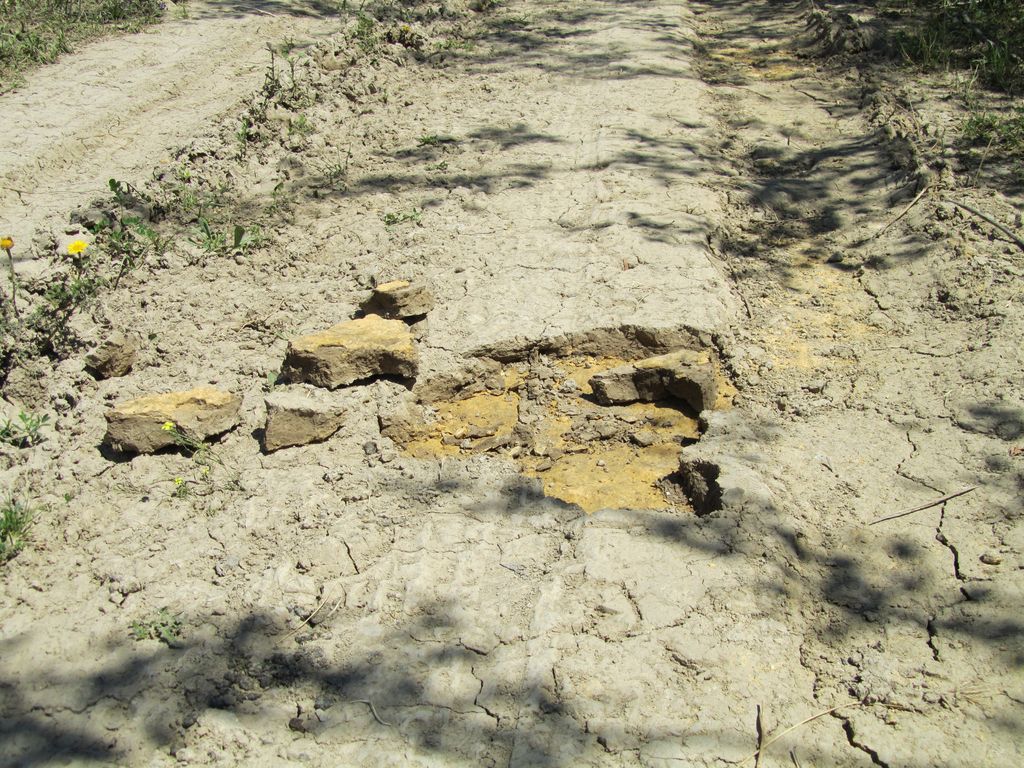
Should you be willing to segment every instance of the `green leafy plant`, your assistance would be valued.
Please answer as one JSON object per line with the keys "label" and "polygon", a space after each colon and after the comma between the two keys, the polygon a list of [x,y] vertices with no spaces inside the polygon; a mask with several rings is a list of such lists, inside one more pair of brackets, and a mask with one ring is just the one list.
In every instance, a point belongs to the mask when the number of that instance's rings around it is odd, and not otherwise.
{"label": "green leafy plant", "polygon": [[34,509],[25,502],[11,495],[0,503],[0,563],[5,562],[13,557],[25,547],[27,531],[31,524],[35,513]]}
{"label": "green leafy plant", "polygon": [[20,411],[16,421],[5,419],[0,425],[0,441],[21,448],[29,447],[37,444],[43,440],[39,430],[49,422],[49,416],[45,414],[42,415]]}
{"label": "green leafy plant", "polygon": [[175,445],[183,449],[196,464],[207,467],[214,465],[223,466],[223,461],[210,445],[187,430],[169,420],[162,425],[163,431],[168,432]]}
{"label": "green leafy plant", "polygon": [[56,351],[69,337],[69,322],[73,314],[92,300],[106,284],[89,243],[77,239],[67,247],[67,254],[57,254],[57,269],[43,291],[42,300],[26,320],[26,327],[36,334],[35,351],[46,353]]}
{"label": "green leafy plant", "polygon": [[390,212],[386,213],[382,216],[382,220],[386,226],[391,227],[402,223],[411,222],[418,223],[421,219],[422,213],[422,209],[418,208],[414,208],[407,211]]}
{"label": "green leafy plant", "polygon": [[253,226],[246,228],[240,225],[235,225],[233,229],[232,238],[232,248],[237,252],[242,254],[246,253],[252,248],[261,245],[263,241],[263,237],[262,232],[259,227]]}
{"label": "green leafy plant", "polygon": [[313,133],[315,130],[305,114],[300,114],[295,118],[288,121],[288,131],[290,135],[297,135],[302,137],[306,137]]}
{"label": "green leafy plant", "polygon": [[373,51],[377,48],[379,41],[376,31],[377,23],[373,17],[364,13],[360,13],[357,17],[357,22],[353,33],[353,38],[364,53],[369,53]]}
{"label": "green leafy plant", "polygon": [[168,609],[162,608],[156,614],[145,620],[137,620],[132,622],[130,626],[131,636],[137,641],[150,640],[156,640],[165,644],[170,647],[177,647],[181,645],[182,637],[182,624],[179,618],[180,614],[176,615],[171,613]]}
{"label": "green leafy plant", "polygon": [[224,233],[214,230],[206,218],[200,217],[197,222],[197,234],[192,238],[192,242],[200,246],[208,255],[218,255],[223,253],[227,247],[227,239]]}
{"label": "green leafy plant", "polygon": [[235,134],[235,136],[238,146],[238,155],[239,159],[243,159],[247,152],[249,143],[252,137],[252,120],[247,116],[242,116],[239,127]]}

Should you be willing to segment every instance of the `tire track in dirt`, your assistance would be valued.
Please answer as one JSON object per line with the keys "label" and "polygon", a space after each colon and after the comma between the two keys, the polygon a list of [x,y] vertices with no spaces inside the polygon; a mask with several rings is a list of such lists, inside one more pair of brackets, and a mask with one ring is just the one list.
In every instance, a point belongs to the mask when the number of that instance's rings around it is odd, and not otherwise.
{"label": "tire track in dirt", "polygon": [[[302,42],[338,28],[338,21],[314,16],[302,1],[275,5],[275,14],[230,10],[215,2],[188,2],[189,19],[166,20],[143,32],[94,42],[55,63],[32,72],[21,87],[0,97],[0,109],[6,128],[0,135],[0,230],[26,246],[43,225],[60,226],[74,207],[105,194],[107,179],[114,178],[138,185],[148,180],[154,168],[169,161],[171,151],[209,133],[221,117],[235,113],[241,101],[258,87],[270,60],[266,45],[290,38]],[[19,247],[14,253],[24,259],[30,251]]]}

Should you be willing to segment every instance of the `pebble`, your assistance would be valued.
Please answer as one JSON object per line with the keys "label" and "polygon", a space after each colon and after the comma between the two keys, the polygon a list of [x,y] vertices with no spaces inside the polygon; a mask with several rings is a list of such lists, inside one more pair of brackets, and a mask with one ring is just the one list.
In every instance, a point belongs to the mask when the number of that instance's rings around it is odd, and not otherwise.
{"label": "pebble", "polygon": [[987,552],[980,556],[981,562],[988,565],[998,565],[1002,563],[1002,559],[997,553]]}

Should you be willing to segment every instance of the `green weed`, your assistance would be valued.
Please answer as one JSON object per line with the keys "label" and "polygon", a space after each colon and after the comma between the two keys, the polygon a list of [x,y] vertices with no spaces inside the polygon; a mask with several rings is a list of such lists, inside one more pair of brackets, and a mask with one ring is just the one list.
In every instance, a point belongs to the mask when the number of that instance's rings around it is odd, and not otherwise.
{"label": "green weed", "polygon": [[25,502],[11,495],[4,501],[0,503],[0,563],[5,562],[13,557],[24,548],[28,529],[32,522],[35,512],[33,508]]}
{"label": "green weed", "polygon": [[20,411],[16,421],[5,419],[0,425],[0,441],[21,448],[30,447],[38,444],[42,439],[40,429],[49,422],[49,416],[45,414],[42,415]]}
{"label": "green weed", "polygon": [[170,613],[169,609],[163,608],[147,620],[136,620],[131,623],[130,629],[133,639],[140,641],[152,639],[163,643],[172,648],[180,646],[182,639],[182,624],[179,618],[180,614],[176,615]]}
{"label": "green weed", "polygon": [[1024,91],[1024,5],[1018,0],[904,0],[903,5],[913,13],[912,27],[901,34],[900,47],[906,56],[928,68],[969,68],[976,71],[981,80],[991,86],[1012,93]]}
{"label": "green weed", "polygon": [[253,226],[246,228],[240,225],[235,225],[233,229],[232,238],[232,248],[236,253],[245,254],[253,247],[257,247],[262,244],[264,239],[262,232],[258,226]]}
{"label": "green weed", "polygon": [[416,223],[420,222],[422,214],[422,209],[414,208],[407,211],[391,212],[386,213],[382,216],[382,220],[386,226],[390,227],[407,222],[412,222]]}
{"label": "green weed", "polygon": [[200,217],[197,222],[197,228],[196,233],[190,241],[199,246],[206,254],[213,256],[221,255],[227,250],[227,238],[225,234],[212,228],[209,222],[206,218]]}
{"label": "green weed", "polygon": [[297,117],[288,121],[288,131],[289,135],[297,135],[305,138],[314,132],[314,128],[308,119],[305,114],[299,114]]}

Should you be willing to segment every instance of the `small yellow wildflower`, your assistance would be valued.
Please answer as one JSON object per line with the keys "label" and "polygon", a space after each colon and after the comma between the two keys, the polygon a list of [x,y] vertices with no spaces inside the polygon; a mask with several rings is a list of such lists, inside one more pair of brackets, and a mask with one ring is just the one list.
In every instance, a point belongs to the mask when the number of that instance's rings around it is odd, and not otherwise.
{"label": "small yellow wildflower", "polygon": [[14,239],[8,235],[0,238],[0,249],[7,251],[11,250],[14,245]]}
{"label": "small yellow wildflower", "polygon": [[181,477],[175,477],[174,479],[174,483],[176,487],[180,487],[184,485],[186,481]]}
{"label": "small yellow wildflower", "polygon": [[172,421],[165,421],[161,427],[163,431],[174,431],[176,424]]}
{"label": "small yellow wildflower", "polygon": [[77,255],[85,251],[89,247],[89,243],[82,240],[76,240],[68,245],[67,250],[69,255]]}

